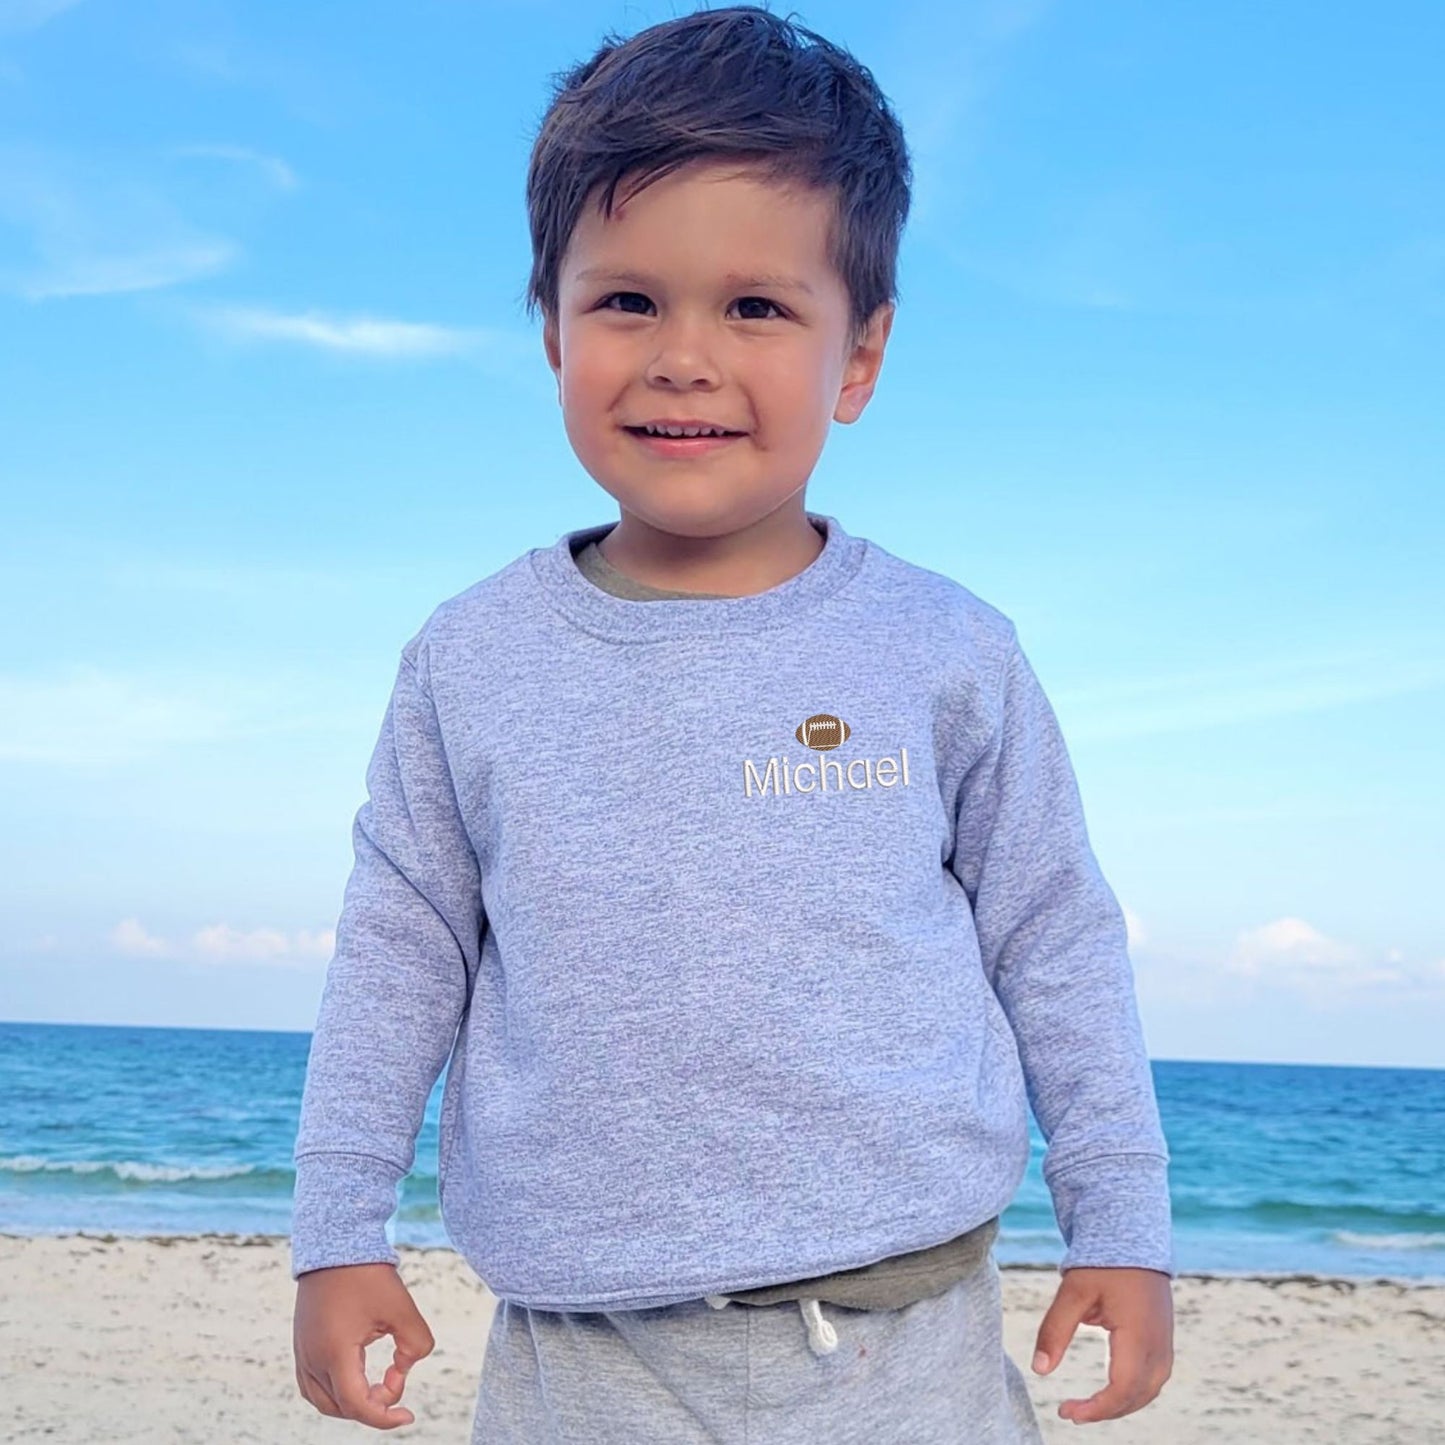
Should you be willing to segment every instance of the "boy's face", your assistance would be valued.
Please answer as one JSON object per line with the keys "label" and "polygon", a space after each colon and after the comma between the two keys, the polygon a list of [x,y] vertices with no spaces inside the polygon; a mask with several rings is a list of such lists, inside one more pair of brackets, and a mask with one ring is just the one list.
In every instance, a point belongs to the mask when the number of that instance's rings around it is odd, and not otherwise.
{"label": "boy's face", "polygon": [[[590,199],[572,235],[559,276],[559,312],[544,325],[544,347],[557,379],[567,435],[582,465],[621,506],[621,532],[713,538],[751,528],[776,540],[779,524],[806,526],[802,494],[833,421],[854,422],[871,397],[892,320],[892,306],[879,307],[861,344],[849,344],[849,294],[825,254],[833,203],[826,194],[767,185],[737,163],[706,162],[684,166],[629,199],[623,183],[611,219],[604,219]],[[665,420],[704,422],[741,434],[720,442],[670,445],[645,441],[635,429]]]}

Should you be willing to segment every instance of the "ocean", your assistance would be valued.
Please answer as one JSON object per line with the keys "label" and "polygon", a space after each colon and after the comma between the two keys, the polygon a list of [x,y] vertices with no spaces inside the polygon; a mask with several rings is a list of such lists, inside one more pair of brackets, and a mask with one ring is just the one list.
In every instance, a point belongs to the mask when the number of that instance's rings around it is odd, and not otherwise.
{"label": "ocean", "polygon": [[[0,1023],[0,1232],[15,1235],[288,1235],[293,1149],[310,1036],[304,1033]],[[1158,1061],[1151,1067],[1169,1149],[1176,1267],[1181,1273],[1275,1276],[1293,1274],[1445,1284],[1445,1070]],[[1027,1175],[1002,1219],[995,1255],[1003,1265],[1056,1266],[1064,1251],[1041,1170],[1044,1140],[1032,1120],[1033,1152]],[[390,1232],[394,1243],[430,1247],[449,1245],[438,1213],[436,1169],[440,1080],[428,1103],[413,1172],[405,1181]]]}

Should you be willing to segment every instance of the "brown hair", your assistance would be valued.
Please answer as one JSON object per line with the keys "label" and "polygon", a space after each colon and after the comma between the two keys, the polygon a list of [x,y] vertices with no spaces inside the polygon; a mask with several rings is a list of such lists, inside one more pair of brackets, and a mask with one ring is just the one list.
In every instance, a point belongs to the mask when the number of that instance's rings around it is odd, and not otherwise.
{"label": "brown hair", "polygon": [[734,159],[757,166],[765,180],[833,190],[837,208],[829,232],[829,257],[850,295],[852,333],[857,338],[878,305],[895,300],[897,252],[910,201],[911,166],[901,126],[870,73],[843,48],[758,6],[741,5],[685,15],[647,28],[626,40],[610,34],[590,59],[553,77],[555,90],[534,142],[525,188],[534,259],[525,297],[527,313],[556,315],[561,262],[587,198],[601,185],[600,210],[609,218],[622,177],[641,172],[633,193],[693,160]]}

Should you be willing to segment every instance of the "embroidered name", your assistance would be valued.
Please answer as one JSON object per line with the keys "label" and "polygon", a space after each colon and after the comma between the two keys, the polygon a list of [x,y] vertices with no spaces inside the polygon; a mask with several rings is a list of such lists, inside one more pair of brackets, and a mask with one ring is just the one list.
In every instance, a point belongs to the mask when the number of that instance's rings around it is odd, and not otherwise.
{"label": "embroidered name", "polygon": [[816,761],[791,764],[783,757],[770,757],[760,773],[757,763],[745,759],[743,766],[745,796],[785,795],[795,792],[802,793],[869,789],[875,786],[892,787],[900,783],[910,787],[907,748],[900,748],[898,757],[884,756],[878,759],[856,758],[846,762],[825,758]]}

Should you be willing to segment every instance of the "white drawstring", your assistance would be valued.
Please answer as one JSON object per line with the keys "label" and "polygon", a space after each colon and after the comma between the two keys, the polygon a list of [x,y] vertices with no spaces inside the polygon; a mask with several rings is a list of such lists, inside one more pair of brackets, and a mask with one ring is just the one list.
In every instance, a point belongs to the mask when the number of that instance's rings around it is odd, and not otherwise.
{"label": "white drawstring", "polygon": [[807,1299],[799,1301],[804,1320],[807,1322],[810,1345],[816,1354],[825,1354],[834,1350],[838,1342],[837,1332],[831,1323],[823,1317],[818,1299]]}
{"label": "white drawstring", "polygon": [[[807,1328],[810,1346],[817,1355],[827,1354],[836,1349],[838,1342],[837,1332],[833,1325],[823,1317],[818,1299],[804,1299],[798,1301],[801,1313]],[[706,1295],[705,1300],[713,1309],[723,1309],[730,1302],[726,1295]]]}

